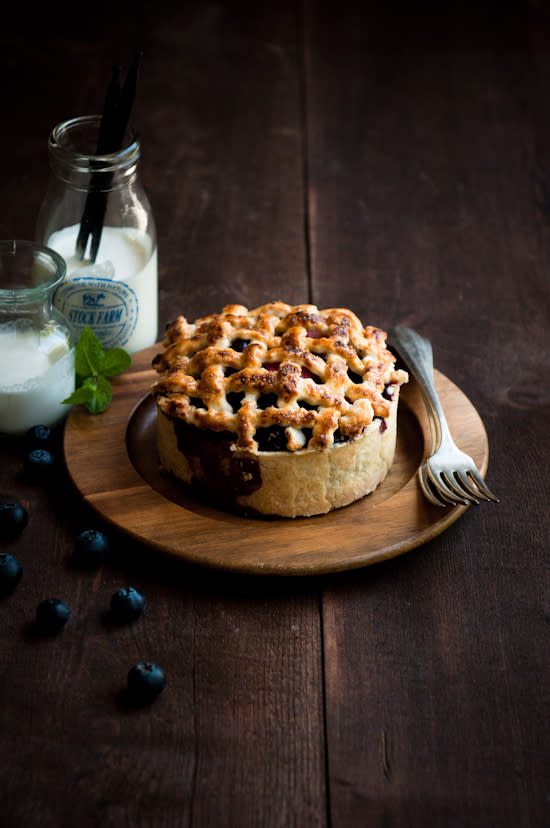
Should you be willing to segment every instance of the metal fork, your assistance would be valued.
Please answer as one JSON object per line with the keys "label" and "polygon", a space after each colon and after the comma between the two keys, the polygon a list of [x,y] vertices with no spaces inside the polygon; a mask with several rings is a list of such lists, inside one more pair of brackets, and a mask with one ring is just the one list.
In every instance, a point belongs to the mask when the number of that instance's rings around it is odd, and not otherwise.
{"label": "metal fork", "polygon": [[436,390],[433,377],[433,354],[430,342],[412,329],[398,325],[389,330],[390,347],[396,351],[416,378],[425,401],[432,434],[432,454],[418,470],[419,483],[424,494],[429,501],[438,506],[477,503],[484,501],[499,502],[497,497],[492,493],[483,480],[472,458],[458,448],[454,442]]}

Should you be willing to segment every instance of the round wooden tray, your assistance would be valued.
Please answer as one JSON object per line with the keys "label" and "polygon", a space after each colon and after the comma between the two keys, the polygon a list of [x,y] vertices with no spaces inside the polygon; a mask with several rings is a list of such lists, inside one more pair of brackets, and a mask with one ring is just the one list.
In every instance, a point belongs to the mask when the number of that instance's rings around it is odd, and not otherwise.
{"label": "round wooden tray", "polygon": [[[358,568],[407,552],[443,532],[470,507],[439,508],[430,504],[421,493],[415,473],[432,445],[429,424],[420,392],[412,379],[402,390],[398,420],[398,433],[395,461],[385,482],[372,494],[351,505],[322,516],[292,519],[245,517],[216,509],[193,498],[160,469],[155,446],[156,409],[149,392],[156,377],[150,363],[160,347],[155,345],[134,355],[131,369],[113,380],[113,401],[103,415],[90,415],[81,405],[71,409],[63,435],[67,469],[80,494],[103,518],[155,549],[204,566],[243,573],[289,575],[321,574]],[[488,466],[488,443],[484,425],[469,399],[448,379],[436,370],[434,379],[452,432],[459,447],[471,455],[484,476]]]}

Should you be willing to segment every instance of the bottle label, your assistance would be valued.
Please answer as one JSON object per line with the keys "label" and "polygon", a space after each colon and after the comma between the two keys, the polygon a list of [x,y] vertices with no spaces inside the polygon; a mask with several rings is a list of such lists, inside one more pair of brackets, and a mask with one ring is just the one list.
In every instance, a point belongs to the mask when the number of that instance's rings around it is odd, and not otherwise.
{"label": "bottle label", "polygon": [[76,277],[64,283],[57,289],[54,299],[55,306],[70,322],[77,337],[85,326],[89,326],[98,337],[104,348],[124,347],[135,329],[139,314],[139,305],[136,293],[125,283],[111,279],[83,277]]}

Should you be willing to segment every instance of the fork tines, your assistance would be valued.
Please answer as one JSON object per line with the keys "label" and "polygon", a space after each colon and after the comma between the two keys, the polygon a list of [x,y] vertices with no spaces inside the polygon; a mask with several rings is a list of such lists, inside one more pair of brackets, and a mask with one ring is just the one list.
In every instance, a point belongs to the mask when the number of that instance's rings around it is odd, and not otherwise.
{"label": "fork tines", "polygon": [[418,475],[421,488],[427,499],[435,505],[441,506],[468,505],[472,503],[478,504],[482,501],[500,502],[498,498],[492,493],[477,470],[455,471],[453,475],[443,473],[436,475],[430,467],[429,460],[418,469]]}

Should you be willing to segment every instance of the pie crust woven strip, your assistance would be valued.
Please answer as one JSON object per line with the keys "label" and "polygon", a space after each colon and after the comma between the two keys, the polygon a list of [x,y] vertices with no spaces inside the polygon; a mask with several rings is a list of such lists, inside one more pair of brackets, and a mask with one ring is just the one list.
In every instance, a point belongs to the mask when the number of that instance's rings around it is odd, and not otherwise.
{"label": "pie crust woven strip", "polygon": [[395,369],[395,358],[386,348],[386,334],[375,326],[364,327],[352,311],[345,309],[320,310],[314,305],[305,304],[294,306],[281,302],[272,302],[251,310],[239,304],[226,305],[221,313],[213,314],[190,323],[181,315],[167,329],[164,352],[155,357],[153,364],[160,377],[152,389],[160,409],[167,415],[205,430],[234,432],[236,449],[261,450],[260,430],[275,427],[284,429],[287,451],[296,451],[306,447],[321,450],[329,448],[336,442],[353,440],[377,417],[385,420],[390,414],[391,385],[398,386],[407,381],[407,373]]}

